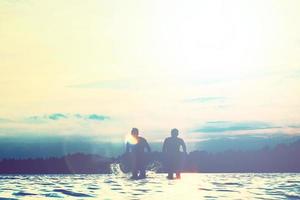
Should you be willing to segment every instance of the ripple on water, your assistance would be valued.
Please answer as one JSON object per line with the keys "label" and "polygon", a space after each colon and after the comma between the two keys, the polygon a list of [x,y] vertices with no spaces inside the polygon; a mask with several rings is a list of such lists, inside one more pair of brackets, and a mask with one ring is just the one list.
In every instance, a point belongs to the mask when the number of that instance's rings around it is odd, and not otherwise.
{"label": "ripple on water", "polygon": [[111,184],[111,186],[121,187],[120,186],[122,185],[118,184]]}
{"label": "ripple on water", "polygon": [[218,189],[215,191],[224,192],[237,192],[237,191],[225,189]]}
{"label": "ripple on water", "polygon": [[48,193],[43,195],[46,197],[58,198],[62,198],[64,197],[60,195],[55,193]]}
{"label": "ripple on water", "polygon": [[300,183],[300,181],[290,180],[288,180],[287,183]]}
{"label": "ripple on water", "polygon": [[300,196],[294,195],[285,195],[286,198],[290,200],[300,200]]}
{"label": "ripple on water", "polygon": [[213,191],[211,189],[203,188],[198,188],[198,190],[209,191]]}
{"label": "ripple on water", "polygon": [[234,186],[243,187],[243,184],[231,182],[212,182],[213,186],[214,185],[223,187],[221,186]]}
{"label": "ripple on water", "polygon": [[59,192],[66,195],[77,197],[94,197],[92,196],[84,193],[80,193],[67,190],[61,189],[55,189],[53,191],[55,192]]}
{"label": "ripple on water", "polygon": [[118,187],[116,188],[111,188],[111,190],[122,190],[122,188]]}
{"label": "ripple on water", "polygon": [[135,191],[144,192],[145,193],[151,191],[148,189],[135,189]]}
{"label": "ripple on water", "polygon": [[0,180],[10,180],[19,179],[16,177],[11,177],[3,176],[5,177],[0,177]]}
{"label": "ripple on water", "polygon": [[91,187],[87,187],[87,189],[92,190],[97,190],[101,188],[99,187],[89,186]]}
{"label": "ripple on water", "polygon": [[116,183],[116,181],[110,180],[105,180],[104,183]]}
{"label": "ripple on water", "polygon": [[21,191],[19,192],[13,193],[13,195],[18,196],[24,196],[37,195],[37,194],[27,192],[23,192]]}
{"label": "ripple on water", "polygon": [[48,186],[52,186],[56,184],[52,183],[40,183],[40,185]]}
{"label": "ripple on water", "polygon": [[237,183],[227,182],[229,183],[222,183],[225,185],[240,186],[240,187],[243,186],[243,184]]}
{"label": "ripple on water", "polygon": [[217,197],[215,196],[203,196],[207,199],[217,199]]}
{"label": "ripple on water", "polygon": [[133,196],[139,196],[144,194],[138,193],[132,193]]}
{"label": "ripple on water", "polygon": [[2,191],[10,190],[14,190],[15,189],[9,188],[1,188]]}
{"label": "ripple on water", "polygon": [[0,197],[0,200],[17,200],[19,199],[11,198]]}
{"label": "ripple on water", "polygon": [[[97,199],[98,191],[102,191],[106,198],[116,199],[141,199],[145,198],[159,199],[163,197],[167,199],[175,199],[187,195],[199,195],[199,199],[203,198],[208,200],[217,199],[229,199],[229,197],[238,198],[239,194],[244,193],[250,199],[274,200],[281,199],[300,200],[300,192],[299,175],[293,176],[288,174],[267,176],[259,174],[248,175],[254,179],[248,180],[246,175],[242,174],[237,174],[234,176],[228,175],[228,177],[217,174],[183,174],[183,178],[179,181],[168,180],[163,176],[159,174],[154,178],[143,180],[129,180],[128,178],[106,175],[92,176],[86,175],[79,181],[78,176],[75,176],[76,182],[74,182],[72,176],[67,177],[62,175],[48,176],[43,176],[42,180],[32,176],[32,178],[25,178],[19,175],[18,180],[2,180],[5,178],[1,176],[0,195],[0,200],[10,200],[42,197],[42,199],[61,199],[65,198],[86,199]],[[7,196],[3,194],[14,194],[13,196]],[[181,190],[182,186],[188,186]]]}

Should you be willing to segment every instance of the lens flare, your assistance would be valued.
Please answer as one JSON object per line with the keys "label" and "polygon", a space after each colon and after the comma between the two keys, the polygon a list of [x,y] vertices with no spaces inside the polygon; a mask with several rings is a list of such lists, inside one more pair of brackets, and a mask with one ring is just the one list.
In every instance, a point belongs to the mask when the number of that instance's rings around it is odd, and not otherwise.
{"label": "lens flare", "polygon": [[128,134],[125,139],[125,142],[133,145],[136,144],[137,144],[138,140],[137,142],[137,139],[130,134]]}

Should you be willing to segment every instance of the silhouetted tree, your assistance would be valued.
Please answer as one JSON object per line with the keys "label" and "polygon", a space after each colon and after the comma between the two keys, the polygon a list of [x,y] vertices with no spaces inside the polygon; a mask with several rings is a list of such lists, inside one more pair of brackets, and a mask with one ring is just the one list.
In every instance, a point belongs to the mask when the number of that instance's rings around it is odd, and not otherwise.
{"label": "silhouetted tree", "polygon": [[[230,172],[234,173],[277,172],[300,172],[300,161],[299,157],[300,153],[300,140],[299,140],[288,145],[284,144],[280,144],[273,148],[265,147],[259,150],[247,151],[234,151],[230,150],[218,153],[209,153],[205,151],[194,151],[184,156],[185,163],[183,163],[183,172],[204,172],[223,173]],[[0,163],[0,174],[68,174],[72,173],[95,174],[111,173],[110,163],[122,163],[126,158],[126,154],[122,155],[115,159],[113,158],[107,158],[97,155],[88,155],[80,153],[77,153],[57,158],[52,157],[44,159],[40,158],[36,159],[22,159],[18,160],[14,159],[3,159]],[[160,152],[152,152],[145,155],[148,163],[164,163],[164,155]],[[156,169],[157,172],[167,172],[163,165],[162,167]]]}

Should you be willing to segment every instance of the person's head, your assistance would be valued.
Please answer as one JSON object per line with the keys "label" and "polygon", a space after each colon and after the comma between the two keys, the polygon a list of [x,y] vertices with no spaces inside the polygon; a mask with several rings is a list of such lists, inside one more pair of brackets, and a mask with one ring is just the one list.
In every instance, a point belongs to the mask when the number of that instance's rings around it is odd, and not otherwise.
{"label": "person's head", "polygon": [[178,129],[175,128],[171,130],[171,136],[173,137],[177,137],[179,133]]}
{"label": "person's head", "polygon": [[139,130],[136,128],[132,128],[131,133],[131,134],[133,137],[137,137],[139,133]]}

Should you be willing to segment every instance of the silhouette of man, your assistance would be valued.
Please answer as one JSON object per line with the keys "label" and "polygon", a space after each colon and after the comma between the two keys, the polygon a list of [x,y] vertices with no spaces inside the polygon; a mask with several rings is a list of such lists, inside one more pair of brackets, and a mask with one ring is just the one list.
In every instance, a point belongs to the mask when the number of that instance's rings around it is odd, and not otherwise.
{"label": "silhouette of man", "polygon": [[171,130],[171,137],[166,138],[163,145],[163,151],[165,158],[165,163],[168,174],[167,178],[169,179],[173,179],[173,174],[176,173],[176,178],[179,179],[181,178],[180,174],[181,162],[181,153],[180,148],[181,146],[183,151],[186,155],[186,146],[184,141],[180,138],[178,138],[179,130],[174,128],[174,129]]}
{"label": "silhouette of man", "polygon": [[130,153],[130,158],[132,170],[132,179],[141,179],[146,178],[146,168],[147,160],[145,154],[145,150],[146,148],[148,152],[152,152],[151,151],[150,147],[146,139],[142,137],[139,137],[139,130],[136,128],[132,128],[131,134],[132,138],[132,140],[127,142],[126,147],[126,153]]}

